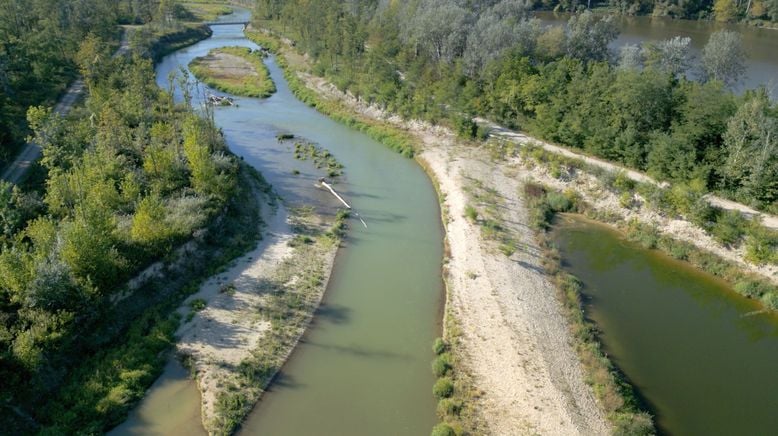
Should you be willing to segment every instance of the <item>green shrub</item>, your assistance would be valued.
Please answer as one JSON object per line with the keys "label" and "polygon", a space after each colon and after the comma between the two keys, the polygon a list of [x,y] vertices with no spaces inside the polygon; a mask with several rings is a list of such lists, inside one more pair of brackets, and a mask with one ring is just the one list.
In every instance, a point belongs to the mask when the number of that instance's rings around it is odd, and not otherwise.
{"label": "green shrub", "polygon": [[454,387],[453,383],[451,379],[447,377],[443,377],[438,379],[435,383],[433,387],[433,393],[437,399],[447,398],[450,397],[454,391]]}
{"label": "green shrub", "polygon": [[572,202],[568,197],[563,194],[555,192],[549,192],[546,196],[546,201],[551,210],[555,212],[566,212],[572,210]]}
{"label": "green shrub", "polygon": [[193,311],[198,312],[204,309],[205,309],[206,305],[207,304],[205,300],[200,298],[198,298],[193,300],[188,304]]}
{"label": "green shrub", "polygon": [[449,425],[445,423],[439,423],[432,428],[431,436],[456,436],[456,433],[453,428]]}
{"label": "green shrub", "polygon": [[757,264],[763,264],[767,263],[778,264],[778,232],[772,231],[759,224],[752,224],[748,230],[745,242],[746,259]]}
{"label": "green shrub", "polygon": [[745,229],[748,224],[739,211],[722,211],[718,216],[715,222],[710,229],[710,233],[716,240],[725,245],[729,246],[738,244],[745,233]]}
{"label": "green shrub", "polygon": [[432,363],[432,368],[433,374],[437,377],[441,377],[447,374],[452,368],[451,356],[447,353],[442,353],[435,358]]}
{"label": "green shrub", "polygon": [[465,139],[475,139],[478,135],[478,125],[468,116],[462,116],[460,117],[456,117],[453,119],[455,131],[456,131],[457,135]]}
{"label": "green shrub", "polygon": [[762,303],[769,309],[774,310],[778,310],[778,291],[774,290],[764,294],[761,299]]}
{"label": "green shrub", "polygon": [[628,192],[632,191],[635,187],[635,182],[631,179],[630,179],[625,171],[620,171],[615,176],[612,181],[612,187],[620,192]]}
{"label": "green shrub", "polygon": [[636,220],[632,220],[628,225],[627,230],[627,235],[629,240],[636,242],[643,247],[649,249],[653,249],[657,247],[659,240],[659,232],[655,227],[641,223]]}
{"label": "green shrub", "polygon": [[756,280],[748,279],[744,279],[735,284],[734,288],[736,292],[749,298],[757,299],[761,297],[765,294],[770,290],[770,285]]}
{"label": "green shrub", "polygon": [[439,337],[434,340],[432,348],[434,353],[437,355],[439,355],[446,351],[448,347],[446,343],[442,338]]}
{"label": "green shrub", "polygon": [[465,217],[472,222],[476,221],[478,216],[478,212],[473,206],[469,205],[468,204],[465,208]]}
{"label": "green shrub", "polygon": [[517,250],[517,246],[516,242],[512,239],[508,239],[499,246],[499,250],[506,256],[509,257],[513,255],[516,251]]}
{"label": "green shrub", "polygon": [[462,408],[462,404],[461,401],[456,400],[449,398],[443,398],[438,402],[437,407],[437,412],[439,417],[443,418],[447,416],[454,416],[459,415]]}
{"label": "green shrub", "polygon": [[634,206],[634,201],[633,194],[630,192],[624,192],[620,195],[619,200],[621,207],[625,208],[630,209]]}
{"label": "green shrub", "polygon": [[647,436],[654,435],[655,431],[651,416],[645,413],[616,413],[612,419],[615,428],[613,434],[616,436]]}

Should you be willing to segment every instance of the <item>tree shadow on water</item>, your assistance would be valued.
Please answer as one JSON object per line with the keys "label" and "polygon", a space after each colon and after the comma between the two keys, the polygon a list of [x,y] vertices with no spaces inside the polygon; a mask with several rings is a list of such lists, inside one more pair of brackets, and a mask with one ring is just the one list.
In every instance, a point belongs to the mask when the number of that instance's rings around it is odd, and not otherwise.
{"label": "tree shadow on water", "polygon": [[336,324],[345,324],[349,322],[351,309],[345,306],[337,305],[322,304],[317,310],[315,314],[315,319],[324,320]]}

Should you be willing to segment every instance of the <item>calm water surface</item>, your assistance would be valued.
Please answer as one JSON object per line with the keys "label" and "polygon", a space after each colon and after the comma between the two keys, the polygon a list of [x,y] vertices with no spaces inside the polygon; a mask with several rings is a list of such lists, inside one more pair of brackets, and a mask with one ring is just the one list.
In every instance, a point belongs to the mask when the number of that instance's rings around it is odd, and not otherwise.
{"label": "calm water surface", "polygon": [[[413,160],[402,157],[366,136],[333,121],[298,101],[291,93],[273,58],[265,60],[279,91],[267,100],[236,97],[237,107],[217,108],[215,117],[232,151],[262,172],[284,199],[293,204],[316,204],[321,210],[330,211],[336,206],[330,194],[313,186],[320,175],[309,164],[293,159],[293,143],[279,144],[275,137],[282,131],[313,141],[332,152],[345,167],[346,178],[335,186],[367,222],[367,229],[354,219],[345,246],[339,253],[323,305],[309,331],[278,378],[249,417],[240,433],[276,435],[427,435],[435,422],[435,401],[430,391],[434,380],[430,370],[432,339],[438,334],[439,314],[443,296],[441,279],[442,235],[437,197],[428,178]],[[192,58],[203,55],[215,47],[236,45],[257,48],[242,35],[241,26],[215,26],[213,37],[165,58],[157,68],[159,84],[166,87],[168,73],[188,64]],[[127,424],[144,426],[139,430],[125,426],[119,434],[150,431],[173,419],[166,412],[144,407],[166,393],[153,388]],[[195,394],[190,389],[171,401],[189,401]]]}
{"label": "calm water surface", "polygon": [[605,226],[581,219],[564,217],[555,234],[565,269],[583,281],[587,315],[602,332],[601,339],[609,356],[639,391],[657,417],[657,423],[663,432],[674,435],[775,435],[778,428],[778,317],[756,312],[760,309],[755,303],[736,294],[723,282],[655,251],[646,250],[624,240],[621,234]]}
{"label": "calm water surface", "polygon": [[[644,42],[655,42],[672,38],[676,36],[689,37],[691,41],[692,53],[695,57],[694,65],[698,64],[702,49],[712,33],[724,29],[736,31],[742,36],[747,59],[745,79],[734,88],[740,92],[746,89],[751,89],[765,85],[772,93],[773,99],[778,98],[778,30],[761,28],[739,24],[720,23],[711,21],[685,20],[673,19],[665,17],[619,17],[615,17],[621,33],[619,37],[612,45],[612,49],[617,49],[626,44],[638,44]],[[565,23],[570,15],[543,11],[535,14],[544,23],[558,25]]]}

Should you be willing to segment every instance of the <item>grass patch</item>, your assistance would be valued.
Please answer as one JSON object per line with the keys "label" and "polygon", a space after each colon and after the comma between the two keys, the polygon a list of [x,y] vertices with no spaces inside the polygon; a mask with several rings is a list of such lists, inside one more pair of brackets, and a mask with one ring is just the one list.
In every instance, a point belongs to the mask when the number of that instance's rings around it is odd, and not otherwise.
{"label": "grass patch", "polygon": [[337,178],[343,174],[343,165],[327,150],[315,144],[308,142],[296,142],[294,145],[294,158],[303,161],[310,159],[316,168],[325,170],[328,177]]}
{"label": "grass patch", "polygon": [[217,3],[195,2],[188,1],[179,3],[183,7],[185,16],[182,18],[194,21],[212,21],[223,15],[227,15],[233,12],[233,10],[229,5]]}
{"label": "grass patch", "polygon": [[[237,95],[260,98],[266,98],[276,92],[276,88],[263,61],[263,57],[261,53],[245,47],[224,47],[213,49],[205,56],[193,59],[189,64],[189,68],[198,80],[215,89]],[[242,62],[234,62],[235,58],[239,58]]]}
{"label": "grass patch", "polygon": [[465,206],[465,218],[474,223],[478,223],[483,237],[488,240],[496,242],[498,250],[507,257],[511,256],[519,249],[519,243],[509,228],[504,224],[504,218],[502,212],[505,206],[502,196],[494,189],[486,186],[479,180],[473,180],[466,190],[473,199],[473,203]]}

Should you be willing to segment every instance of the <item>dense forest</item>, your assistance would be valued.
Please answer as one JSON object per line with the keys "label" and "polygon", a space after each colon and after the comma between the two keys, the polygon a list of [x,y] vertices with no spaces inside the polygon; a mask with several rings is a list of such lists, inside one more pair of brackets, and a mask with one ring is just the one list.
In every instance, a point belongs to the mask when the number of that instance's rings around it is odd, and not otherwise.
{"label": "dense forest", "polygon": [[[219,221],[221,237],[230,241],[227,215],[237,201],[247,204],[238,187],[239,161],[227,151],[220,133],[211,120],[196,113],[191,102],[195,89],[184,75],[176,80],[184,89],[185,102],[175,103],[171,91],[158,88],[151,57],[165,50],[162,41],[174,46],[192,38],[192,27],[181,26],[175,21],[175,4],[139,1],[115,2],[111,0],[9,2],[0,6],[0,54],[5,70],[2,124],[14,127],[4,141],[13,142],[28,132],[44,153],[31,180],[21,187],[0,182],[0,428],[11,434],[39,431],[59,434],[100,432],[115,424],[161,370],[160,352],[167,348],[177,320],[159,306],[195,276],[181,273],[177,283],[156,282],[157,288],[128,288],[127,281],[156,260],[175,257],[176,249],[194,236],[208,243],[208,227]],[[63,118],[48,107],[58,92],[78,73],[84,78],[88,91],[84,102]],[[121,22],[134,23],[131,54],[113,57]],[[240,240],[252,243],[252,226],[243,230]],[[229,246],[221,245],[214,256],[226,256]],[[204,275],[211,263],[196,266]]]}
{"label": "dense forest", "polygon": [[548,0],[535,0],[530,3],[534,8],[560,11],[575,12],[584,8],[600,8],[627,15],[640,15],[669,16],[677,18],[694,19],[714,19],[718,21],[727,22],[742,20],[761,20],[774,22],[778,21],[778,1],[774,0],[696,0],[692,1],[678,0],[661,1],[651,0],[614,0],[610,1]]}
{"label": "dense forest", "polygon": [[778,156],[775,139],[778,135],[778,108],[763,88],[737,96],[727,86],[739,82],[744,71],[744,46],[737,32],[719,31],[710,37],[699,61],[692,63],[689,38],[677,38],[641,46],[627,45],[618,53],[612,53],[607,46],[619,35],[612,18],[585,11],[573,15],[565,27],[544,27],[532,16],[531,5],[519,0],[420,0],[409,2],[369,0],[336,1],[284,0],[259,0],[255,17],[259,26],[269,27],[289,37],[315,60],[315,73],[326,76],[340,88],[403,115],[451,124],[467,134],[478,135],[478,130],[465,114],[486,116],[531,134],[645,171],[660,179],[703,187],[756,207],[776,211],[778,207]]}

